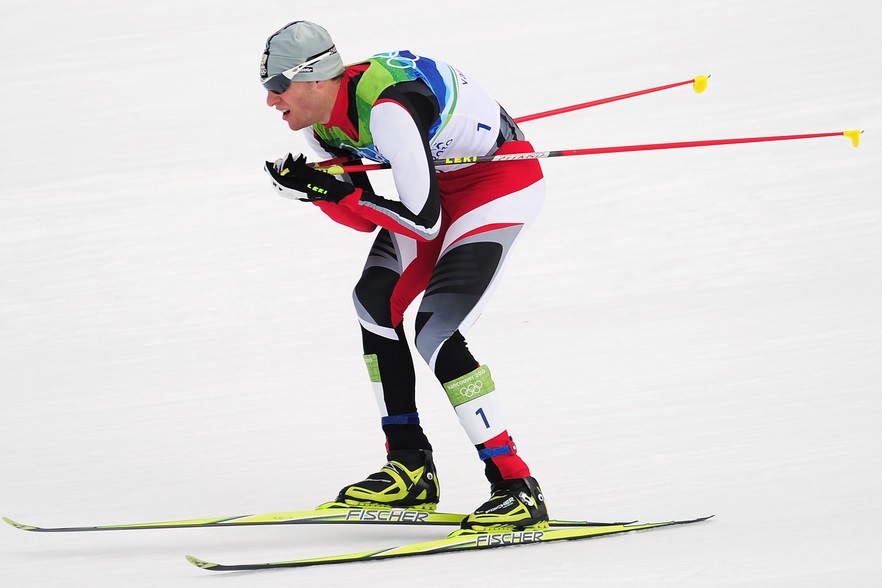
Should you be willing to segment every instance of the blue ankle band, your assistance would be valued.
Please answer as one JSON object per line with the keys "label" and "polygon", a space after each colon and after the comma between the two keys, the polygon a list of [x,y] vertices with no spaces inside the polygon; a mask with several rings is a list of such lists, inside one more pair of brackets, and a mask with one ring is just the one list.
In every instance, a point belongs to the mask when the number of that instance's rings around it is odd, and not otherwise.
{"label": "blue ankle band", "polygon": [[481,460],[485,461],[494,457],[501,455],[507,454],[511,454],[512,450],[510,445],[505,445],[505,446],[489,448],[482,449],[478,451],[478,455]]}
{"label": "blue ankle band", "polygon": [[506,445],[494,447],[486,447],[483,449],[478,450],[478,455],[481,460],[485,461],[498,456],[510,454],[512,455],[517,454],[517,449],[513,440],[510,436],[508,442]]}
{"label": "blue ankle band", "polygon": [[418,413],[409,413],[409,414],[385,416],[381,418],[381,425],[418,425],[420,422]]}

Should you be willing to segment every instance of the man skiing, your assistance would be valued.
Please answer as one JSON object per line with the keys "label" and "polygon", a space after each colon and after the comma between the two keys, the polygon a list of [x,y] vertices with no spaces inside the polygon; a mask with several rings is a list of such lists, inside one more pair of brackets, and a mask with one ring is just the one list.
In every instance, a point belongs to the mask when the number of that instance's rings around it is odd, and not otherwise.
{"label": "man skiing", "polygon": [[352,157],[390,164],[398,198],[377,195],[364,172],[338,178],[307,164],[304,155],[290,155],[265,165],[276,190],[286,197],[314,203],[333,220],[360,231],[379,230],[353,294],[363,340],[364,358],[377,399],[386,440],[387,462],[379,471],[341,489],[335,501],[322,506],[386,506],[435,510],[441,493],[430,443],[422,429],[416,404],[414,364],[402,324],[405,310],[423,292],[415,321],[415,347],[442,385],[480,459],[484,461],[492,496],[461,523],[464,530],[474,531],[547,527],[548,514],[541,490],[510,436],[489,368],[475,360],[464,338],[482,311],[497,284],[511,249],[538,214],[544,195],[544,178],[536,160],[433,167],[435,159],[532,151],[519,128],[494,99],[462,73],[445,63],[404,51],[380,54],[345,67],[327,30],[314,23],[297,20],[268,37],[260,68],[268,106],[277,110],[292,130],[306,129],[307,142],[321,158]]}

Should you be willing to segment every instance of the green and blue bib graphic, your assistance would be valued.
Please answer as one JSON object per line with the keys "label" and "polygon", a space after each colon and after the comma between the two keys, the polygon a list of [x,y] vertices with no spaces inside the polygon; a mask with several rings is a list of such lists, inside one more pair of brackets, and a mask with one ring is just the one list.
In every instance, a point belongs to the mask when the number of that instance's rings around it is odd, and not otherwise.
{"label": "green and blue bib graphic", "polygon": [[388,88],[398,83],[423,79],[438,100],[440,113],[438,117],[432,124],[429,131],[430,138],[436,137],[449,120],[455,107],[457,99],[457,72],[450,66],[425,57],[416,55],[409,51],[396,51],[374,55],[364,63],[368,63],[369,67],[362,75],[356,86],[355,96],[358,119],[358,137],[353,139],[338,127],[326,127],[318,123],[313,128],[317,136],[330,145],[348,150],[361,157],[382,163],[389,163],[377,150],[370,132],[370,121],[371,109],[381,94]]}

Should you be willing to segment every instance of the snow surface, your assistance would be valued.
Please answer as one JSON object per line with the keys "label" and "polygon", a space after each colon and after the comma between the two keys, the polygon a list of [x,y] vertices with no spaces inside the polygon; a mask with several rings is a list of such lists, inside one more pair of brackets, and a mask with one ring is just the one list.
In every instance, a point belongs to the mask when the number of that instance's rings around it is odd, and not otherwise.
{"label": "snow surface", "polygon": [[[646,586],[877,586],[882,568],[882,398],[882,70],[876,3],[866,0],[671,2],[306,2],[205,0],[151,2],[4,0],[0,9],[0,387],[2,398],[0,513],[31,524],[79,525],[231,515],[310,508],[383,463],[383,448],[349,295],[372,238],[327,222],[317,210],[272,195],[261,162],[306,147],[265,104],[256,69],[266,36],[292,19],[314,19],[329,28],[347,62],[384,50],[407,48],[452,62],[488,87],[514,116],[711,74],[709,89],[699,97],[687,87],[524,124],[536,148],[547,149],[867,129],[860,150],[840,138],[545,160],[549,196],[541,218],[522,243],[493,302],[470,335],[471,349],[493,370],[509,409],[512,431],[559,518],[659,520],[717,514],[701,525],[591,541],[411,560],[253,574],[211,574],[188,565],[184,553],[227,562],[287,559],[433,539],[438,529],[292,527],[43,535],[0,527],[0,586],[277,586],[427,584]],[[480,464],[431,373],[419,366],[421,413],[435,447],[443,488],[442,510],[471,510],[488,495]],[[376,185],[391,192],[388,174],[376,173]]]}

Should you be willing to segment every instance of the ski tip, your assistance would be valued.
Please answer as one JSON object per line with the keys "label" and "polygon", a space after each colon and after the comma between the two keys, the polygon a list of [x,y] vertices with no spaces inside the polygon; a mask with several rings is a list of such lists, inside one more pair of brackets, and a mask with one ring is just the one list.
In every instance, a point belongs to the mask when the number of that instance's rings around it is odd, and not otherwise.
{"label": "ski tip", "polygon": [[219,564],[214,563],[203,560],[190,555],[186,556],[187,561],[193,565],[202,569],[209,570],[216,568]]}
{"label": "ski tip", "polygon": [[665,527],[670,526],[691,524],[706,521],[713,518],[716,515],[710,515],[693,518],[681,519],[673,519],[660,522],[639,522],[624,524],[625,527],[640,528],[646,528]]}
{"label": "ski tip", "polygon": [[848,130],[841,133],[845,136],[851,139],[852,143],[855,148],[859,148],[861,134],[865,131],[861,130]]}
{"label": "ski tip", "polygon": [[693,87],[696,94],[700,94],[706,90],[708,83],[709,75],[701,75],[693,78]]}
{"label": "ski tip", "polygon": [[676,521],[676,523],[683,523],[688,524],[692,523],[703,522],[712,519],[716,515],[712,514],[710,515],[704,516],[692,519],[689,519],[680,521]]}
{"label": "ski tip", "polygon": [[19,523],[10,519],[6,517],[2,517],[2,520],[8,524],[18,529],[23,530],[35,530],[36,528],[32,526]]}

